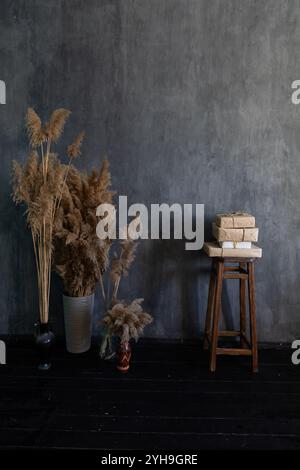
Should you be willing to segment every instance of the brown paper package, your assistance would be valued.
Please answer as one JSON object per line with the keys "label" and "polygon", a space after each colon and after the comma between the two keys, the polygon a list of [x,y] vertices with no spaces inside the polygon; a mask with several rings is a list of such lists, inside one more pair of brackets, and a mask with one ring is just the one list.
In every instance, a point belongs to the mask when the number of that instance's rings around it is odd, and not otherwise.
{"label": "brown paper package", "polygon": [[252,245],[252,248],[248,249],[226,248],[222,248],[216,243],[210,242],[212,243],[205,243],[203,247],[204,251],[206,252],[208,256],[213,257],[227,257],[236,258],[234,257],[243,258],[262,258],[262,249],[256,246],[257,245]]}
{"label": "brown paper package", "polygon": [[220,227],[213,223],[212,228],[213,235],[217,241],[233,241],[237,242],[242,241],[257,242],[258,238],[258,228],[233,228],[229,229]]}
{"label": "brown paper package", "polygon": [[221,214],[217,214],[216,217],[216,223],[219,227],[226,228],[254,228],[255,226],[255,217],[245,212],[233,212],[235,213]]}

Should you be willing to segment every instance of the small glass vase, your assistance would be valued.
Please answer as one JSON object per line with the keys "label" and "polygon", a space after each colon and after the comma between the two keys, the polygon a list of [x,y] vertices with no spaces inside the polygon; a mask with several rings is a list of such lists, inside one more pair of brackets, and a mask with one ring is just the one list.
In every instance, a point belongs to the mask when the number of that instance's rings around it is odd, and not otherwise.
{"label": "small glass vase", "polygon": [[116,355],[117,351],[118,344],[117,341],[117,337],[113,335],[111,335],[106,327],[103,327],[101,333],[101,341],[99,353],[101,359],[108,361],[110,361],[114,359]]}
{"label": "small glass vase", "polygon": [[55,337],[48,323],[42,323],[38,322],[40,323],[35,324],[35,343],[38,354],[39,360],[38,370],[49,370],[51,367],[51,360],[54,342]]}
{"label": "small glass vase", "polygon": [[119,347],[117,353],[117,368],[120,372],[125,373],[127,373],[130,367],[131,354],[132,354],[131,346],[129,341],[123,341],[125,342],[120,342]]}

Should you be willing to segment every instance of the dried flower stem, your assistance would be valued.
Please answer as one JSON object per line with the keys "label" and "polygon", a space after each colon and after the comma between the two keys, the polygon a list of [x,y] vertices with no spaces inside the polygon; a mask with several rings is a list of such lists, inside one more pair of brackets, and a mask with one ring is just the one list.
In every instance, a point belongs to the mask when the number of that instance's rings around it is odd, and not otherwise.
{"label": "dried flower stem", "polygon": [[47,323],[49,318],[49,304],[53,245],[53,227],[58,206],[57,199],[64,184],[61,177],[63,166],[51,153],[51,141],[56,142],[60,136],[70,111],[62,109],[54,111],[48,124],[43,129],[40,119],[33,109],[29,107],[26,118],[26,125],[30,142],[32,148],[39,149],[39,152],[32,153],[24,167],[14,163],[14,199],[16,203],[27,203],[27,220],[31,230],[38,280],[40,323]]}
{"label": "dried flower stem", "polygon": [[104,302],[106,301],[105,291],[104,287],[102,274],[100,272],[99,281],[100,287],[102,295]]}

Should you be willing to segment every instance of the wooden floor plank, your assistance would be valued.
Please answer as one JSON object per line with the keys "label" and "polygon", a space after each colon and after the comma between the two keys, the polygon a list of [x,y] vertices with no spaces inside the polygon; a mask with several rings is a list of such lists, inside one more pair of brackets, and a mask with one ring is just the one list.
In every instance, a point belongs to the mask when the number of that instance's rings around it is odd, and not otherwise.
{"label": "wooden floor plank", "polygon": [[279,381],[273,380],[243,380],[235,381],[237,380],[216,379],[212,377],[208,377],[196,380],[156,379],[144,379],[122,378],[122,380],[117,376],[109,378],[89,377],[46,377],[28,376],[25,375],[21,376],[7,376],[5,380],[0,380],[0,392],[7,393],[12,390],[22,389],[22,391],[37,391],[45,388],[50,391],[64,390],[69,391],[76,389],[77,392],[97,392],[101,389],[102,392],[146,392],[175,394],[179,392],[187,394],[203,392],[204,393],[217,393],[221,387],[221,393],[234,393],[279,394],[281,393],[289,395],[300,395],[300,376],[298,381],[288,380]]}
{"label": "wooden floor plank", "polygon": [[202,351],[201,344],[163,344],[140,341],[134,348],[132,366],[129,373],[125,375],[118,373],[113,362],[100,361],[96,345],[86,354],[74,356],[66,352],[63,343],[58,343],[53,358],[53,368],[45,374],[36,369],[36,354],[31,341],[22,341],[12,338],[8,343],[8,366],[0,366],[0,448],[53,448],[130,449],[300,449],[300,369],[291,364],[291,352],[288,348],[260,350],[260,373],[252,376],[249,358],[223,357],[218,358],[216,374],[208,372],[208,355]]}
{"label": "wooden floor plank", "polygon": [[197,450],[208,449],[226,449],[230,448],[239,449],[300,449],[300,438],[292,436],[270,436],[266,435],[250,436],[246,434],[233,435],[229,433],[220,435],[212,434],[201,435],[192,433],[181,433],[179,438],[177,433],[170,434],[156,433],[89,433],[88,440],[85,432],[66,432],[48,431],[37,441],[38,445],[51,446],[60,448],[67,447],[105,449],[109,448],[118,449],[146,449],[160,449],[171,449],[178,450],[193,449]]}

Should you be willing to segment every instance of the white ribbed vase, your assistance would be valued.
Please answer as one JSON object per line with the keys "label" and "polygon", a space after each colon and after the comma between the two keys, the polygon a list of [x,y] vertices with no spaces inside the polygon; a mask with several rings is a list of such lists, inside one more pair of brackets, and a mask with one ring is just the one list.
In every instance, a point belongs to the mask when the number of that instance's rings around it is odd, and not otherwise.
{"label": "white ribbed vase", "polygon": [[88,351],[91,345],[92,322],[92,318],[94,303],[94,298],[95,294],[91,294],[90,296],[78,297],[70,297],[63,294],[64,320],[65,323],[66,347],[69,353],[82,353]]}

